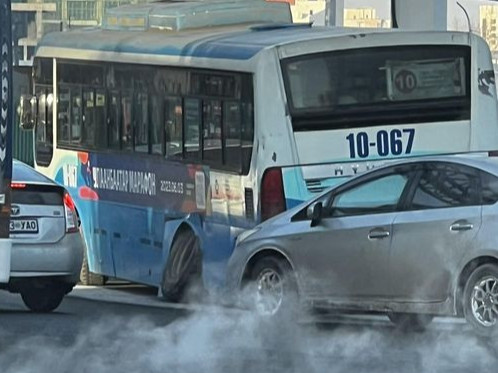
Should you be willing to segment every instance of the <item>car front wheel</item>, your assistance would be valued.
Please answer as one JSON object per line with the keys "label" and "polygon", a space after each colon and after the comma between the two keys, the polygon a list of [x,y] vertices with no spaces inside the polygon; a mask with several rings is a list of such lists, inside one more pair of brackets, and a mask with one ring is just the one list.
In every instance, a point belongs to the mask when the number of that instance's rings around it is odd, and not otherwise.
{"label": "car front wheel", "polygon": [[475,329],[480,335],[488,336],[498,333],[498,266],[494,264],[485,264],[475,269],[468,279],[464,290],[463,305],[464,315],[466,319]]}
{"label": "car front wheel", "polygon": [[56,309],[61,303],[65,294],[61,288],[57,287],[46,287],[42,288],[38,288],[28,289],[21,291],[21,296],[25,305],[33,312],[43,313],[50,312]]}
{"label": "car front wheel", "polygon": [[298,304],[297,287],[295,279],[289,264],[283,260],[273,257],[265,257],[258,261],[254,266],[251,272],[250,290],[255,310],[260,316],[281,318],[283,316],[291,317],[296,314],[297,309],[299,308]]}

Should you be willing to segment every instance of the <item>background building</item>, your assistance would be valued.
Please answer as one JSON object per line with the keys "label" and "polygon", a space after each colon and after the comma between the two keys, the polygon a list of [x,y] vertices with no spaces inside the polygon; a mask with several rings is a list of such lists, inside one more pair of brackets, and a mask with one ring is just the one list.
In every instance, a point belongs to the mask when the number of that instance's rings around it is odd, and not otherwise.
{"label": "background building", "polygon": [[372,8],[356,8],[350,9],[346,8],[344,11],[344,26],[349,27],[355,27],[378,28],[383,28],[390,27],[390,19],[381,19],[377,17],[377,12],[375,8],[371,7]]}
{"label": "background building", "polygon": [[480,22],[479,27],[481,35],[487,42],[494,57],[495,65],[498,58],[498,38],[497,29],[498,7],[497,5],[488,5],[480,7]]}

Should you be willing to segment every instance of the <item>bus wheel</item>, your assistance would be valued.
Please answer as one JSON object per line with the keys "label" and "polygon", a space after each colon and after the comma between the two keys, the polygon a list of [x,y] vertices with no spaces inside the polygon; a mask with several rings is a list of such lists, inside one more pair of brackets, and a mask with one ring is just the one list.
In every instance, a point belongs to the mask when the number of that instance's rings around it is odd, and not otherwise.
{"label": "bus wheel", "polygon": [[185,230],[176,237],[172,245],[166,267],[163,274],[163,278],[161,286],[162,295],[165,300],[173,302],[177,302],[183,299],[188,291],[198,292],[201,288],[201,278],[202,266],[201,253],[198,240],[194,233],[190,230]]}
{"label": "bus wheel", "polygon": [[86,250],[84,250],[84,253],[82,265],[80,273],[80,282],[82,285],[95,286],[103,286],[105,283],[106,278],[104,276],[95,274],[89,271],[89,269]]}

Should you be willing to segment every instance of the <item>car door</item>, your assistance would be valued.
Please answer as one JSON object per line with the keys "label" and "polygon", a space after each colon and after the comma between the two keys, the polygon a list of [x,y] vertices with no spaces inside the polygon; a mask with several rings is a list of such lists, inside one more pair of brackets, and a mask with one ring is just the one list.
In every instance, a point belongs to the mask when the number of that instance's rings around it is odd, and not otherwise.
{"label": "car door", "polygon": [[317,225],[311,226],[296,236],[296,242],[305,250],[295,250],[300,268],[306,292],[316,295],[349,300],[359,297],[381,297],[387,294],[388,282],[387,275],[392,226],[396,211],[412,174],[405,168],[381,170],[382,171],[348,184],[335,194],[324,208],[323,216]]}
{"label": "car door", "polygon": [[469,249],[481,225],[481,210],[479,195],[480,182],[477,170],[460,164],[437,162],[429,162],[424,164],[411,189],[406,209],[397,215],[393,224],[393,239],[390,259],[391,295],[397,301],[438,302],[446,300],[450,292],[451,281],[455,278],[457,267],[465,251]]}

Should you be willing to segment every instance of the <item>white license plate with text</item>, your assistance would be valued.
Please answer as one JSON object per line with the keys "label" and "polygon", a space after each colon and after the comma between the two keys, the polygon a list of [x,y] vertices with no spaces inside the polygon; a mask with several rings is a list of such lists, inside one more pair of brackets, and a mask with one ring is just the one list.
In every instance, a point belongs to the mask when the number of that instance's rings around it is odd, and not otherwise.
{"label": "white license plate with text", "polygon": [[10,220],[10,232],[13,233],[38,233],[38,223],[36,219],[18,219],[14,220]]}

